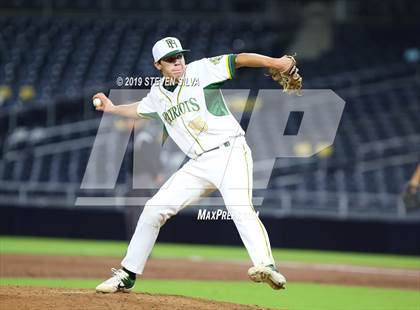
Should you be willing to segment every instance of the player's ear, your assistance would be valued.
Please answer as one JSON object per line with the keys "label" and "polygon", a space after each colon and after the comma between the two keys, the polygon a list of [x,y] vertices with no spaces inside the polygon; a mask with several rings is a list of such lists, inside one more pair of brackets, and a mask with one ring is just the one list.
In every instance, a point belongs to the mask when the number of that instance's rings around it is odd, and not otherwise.
{"label": "player's ear", "polygon": [[160,62],[160,61],[156,62],[155,61],[154,65],[157,70],[161,71],[162,70],[162,66]]}

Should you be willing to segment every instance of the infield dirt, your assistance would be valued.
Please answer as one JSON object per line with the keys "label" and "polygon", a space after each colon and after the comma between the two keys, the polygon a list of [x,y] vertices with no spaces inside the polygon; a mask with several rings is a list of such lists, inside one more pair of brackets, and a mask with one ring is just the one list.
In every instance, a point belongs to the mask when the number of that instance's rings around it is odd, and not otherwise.
{"label": "infield dirt", "polygon": [[[304,282],[337,284],[395,288],[415,290],[420,290],[420,269],[399,269],[323,264],[311,264],[283,262],[278,264],[282,273],[286,276],[289,282]],[[110,277],[110,268],[120,266],[120,260],[116,258],[101,257],[20,255],[1,255],[0,277],[87,278],[105,279]],[[238,262],[198,261],[175,259],[160,259],[152,258],[148,261],[144,274],[138,279],[166,279],[248,281],[247,270],[250,266],[247,262]]]}
{"label": "infield dirt", "polygon": [[[94,289],[80,289],[48,288],[16,286],[0,286],[0,301],[1,309],[13,310],[18,309],[34,310],[39,309],[45,310],[86,309],[92,310],[113,309],[125,310],[150,309],[160,310],[165,309],[177,310],[204,309],[268,309],[255,306],[251,306],[220,302],[183,296],[139,293],[97,294]],[[420,291],[420,269],[398,269],[322,264],[308,264],[288,262],[283,262],[279,264],[282,273],[286,275],[289,282],[333,283],[338,284],[396,288]],[[0,277],[68,278],[86,278],[105,279],[110,277],[110,268],[119,266],[120,260],[116,258],[103,257],[20,255],[7,254],[0,257]],[[249,281],[246,274],[250,263],[242,262],[235,262],[201,261],[174,259],[161,259],[151,258],[147,264],[145,272],[137,281],[141,288],[141,279],[169,279],[235,281]]]}

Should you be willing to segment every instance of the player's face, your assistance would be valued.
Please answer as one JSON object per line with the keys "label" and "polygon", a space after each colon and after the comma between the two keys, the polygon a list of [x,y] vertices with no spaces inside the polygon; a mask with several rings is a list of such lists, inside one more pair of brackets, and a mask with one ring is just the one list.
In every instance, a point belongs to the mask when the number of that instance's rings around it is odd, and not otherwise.
{"label": "player's face", "polygon": [[178,78],[182,76],[184,72],[185,68],[185,61],[184,57],[182,53],[180,53],[164,59],[163,59],[159,62],[155,64],[156,68],[161,71],[162,71],[162,73],[165,77]]}

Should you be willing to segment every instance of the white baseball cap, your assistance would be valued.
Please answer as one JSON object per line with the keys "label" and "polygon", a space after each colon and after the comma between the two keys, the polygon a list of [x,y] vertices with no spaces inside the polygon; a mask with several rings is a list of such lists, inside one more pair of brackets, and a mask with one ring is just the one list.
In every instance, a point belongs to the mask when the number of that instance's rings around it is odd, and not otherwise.
{"label": "white baseball cap", "polygon": [[187,49],[183,49],[181,44],[179,40],[175,37],[166,37],[156,42],[153,47],[152,50],[153,57],[155,62],[157,62],[163,58],[169,57],[173,55],[187,51],[190,51]]}

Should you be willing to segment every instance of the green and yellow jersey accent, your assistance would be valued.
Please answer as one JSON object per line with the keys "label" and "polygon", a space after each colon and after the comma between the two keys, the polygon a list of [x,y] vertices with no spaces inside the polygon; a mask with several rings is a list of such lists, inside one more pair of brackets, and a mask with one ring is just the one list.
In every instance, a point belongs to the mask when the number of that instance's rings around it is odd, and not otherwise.
{"label": "green and yellow jersey accent", "polygon": [[[221,88],[225,81],[233,78],[235,74],[236,54],[231,54],[205,58],[189,63],[183,76],[183,82],[176,85],[166,85],[162,83],[157,83],[153,85],[149,94],[139,103],[138,108],[139,115],[143,117],[150,117],[155,115],[148,115],[148,112],[156,112],[175,142],[189,157],[194,158],[206,150],[211,149],[235,135],[243,131],[229,110],[221,92]],[[197,79],[198,83],[189,84],[190,79]]]}
{"label": "green and yellow jersey accent", "polygon": [[[230,114],[220,89],[226,81],[222,81],[216,83],[210,84],[204,87],[204,93],[206,106],[208,111],[215,116],[224,116]],[[225,57],[226,61],[226,69],[231,80],[234,77],[236,69],[235,70],[236,54],[231,54],[227,56],[229,57]]]}
{"label": "green and yellow jersey accent", "polygon": [[237,55],[235,54],[229,54],[227,58],[226,56],[226,61],[227,71],[229,75],[229,79],[231,79],[234,77],[236,70],[236,59]]}

